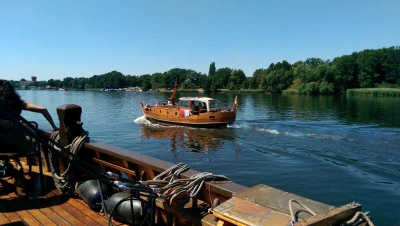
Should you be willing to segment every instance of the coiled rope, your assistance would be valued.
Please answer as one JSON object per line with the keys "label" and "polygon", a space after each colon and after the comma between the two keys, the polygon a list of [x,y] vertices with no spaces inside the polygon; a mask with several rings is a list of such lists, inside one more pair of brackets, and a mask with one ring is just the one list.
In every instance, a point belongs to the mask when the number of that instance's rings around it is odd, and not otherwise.
{"label": "coiled rope", "polygon": [[[364,213],[359,211],[353,217],[353,218],[344,223],[340,224],[342,225],[340,226],[351,225],[358,223],[355,221],[365,219],[369,226],[374,226],[374,225],[368,216]],[[294,226],[296,221],[295,216],[293,213],[292,206],[292,202],[296,202],[298,204],[303,208],[307,210],[308,212],[314,216],[317,214],[313,212],[313,211],[306,206],[300,202],[294,199],[290,199],[289,202],[289,206],[291,218],[292,218],[291,225]],[[362,218],[359,217],[361,216]]]}
{"label": "coiled rope", "polygon": [[307,210],[308,212],[314,216],[317,214],[315,213],[310,209],[302,203],[301,202],[294,199],[290,199],[289,202],[289,208],[292,221],[291,220],[291,225],[295,225],[294,224],[296,221],[295,215],[294,215],[292,207],[292,202],[294,202],[298,204],[303,208]]}
{"label": "coiled rope", "polygon": [[179,177],[180,174],[185,171],[189,169],[190,168],[186,165],[182,163],[175,164],[177,165],[172,166],[164,171],[153,178],[153,181],[162,180],[167,181],[168,179],[170,183],[171,182]]}
{"label": "coiled rope", "polygon": [[[69,195],[74,192],[73,180],[75,171],[75,167],[72,166],[72,164],[74,157],[78,153],[85,142],[89,140],[88,132],[84,130],[81,135],[76,137],[71,143],[64,148],[72,154],[68,155],[69,163],[66,163],[67,167],[63,173],[60,172],[59,161],[59,156],[55,155],[50,150],[48,153],[50,164],[51,169],[56,188],[59,190],[62,195]],[[62,155],[61,149],[54,145],[54,142],[59,142],[60,138],[59,131],[55,131],[50,137],[53,141],[48,144],[60,153],[57,153]]]}
{"label": "coiled rope", "polygon": [[173,181],[169,184],[163,188],[163,190],[179,186],[181,186],[171,192],[167,197],[170,196],[183,192],[188,192],[190,197],[195,197],[201,189],[203,185],[206,180],[229,180],[226,176],[222,175],[215,175],[211,173],[207,172],[203,172],[194,175],[187,179],[177,179]]}
{"label": "coiled rope", "polygon": [[[183,204],[188,202],[191,198],[195,198],[198,194],[205,182],[206,181],[225,180],[229,180],[226,176],[222,175],[215,175],[208,172],[204,172],[193,175],[191,177],[184,179],[179,179],[180,174],[190,168],[187,165],[180,163],[173,166],[156,176],[153,180],[160,181],[170,181],[164,186],[159,188],[159,192],[164,194],[159,196],[168,199],[173,199],[176,197],[180,196],[179,200],[176,200],[177,203]],[[180,194],[185,194],[181,197]]]}
{"label": "coiled rope", "polygon": [[367,214],[364,213],[359,211],[360,212],[357,212],[353,218],[346,222],[344,225],[351,225],[357,222],[355,221],[361,216],[362,218],[360,220],[363,218],[365,219],[369,226],[374,226],[374,225],[370,219],[367,215]]}

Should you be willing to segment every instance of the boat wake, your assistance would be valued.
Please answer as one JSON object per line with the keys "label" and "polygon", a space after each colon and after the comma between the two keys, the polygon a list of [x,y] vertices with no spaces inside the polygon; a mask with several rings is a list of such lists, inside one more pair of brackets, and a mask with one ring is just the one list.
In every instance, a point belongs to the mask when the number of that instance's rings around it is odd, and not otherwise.
{"label": "boat wake", "polygon": [[271,127],[281,127],[279,128],[265,128],[269,125],[261,124],[251,124],[247,125],[243,124],[235,124],[228,125],[228,128],[239,129],[247,129],[255,131],[262,133],[276,135],[284,135],[294,137],[306,137],[315,139],[334,140],[339,140],[354,141],[353,139],[348,137],[335,134],[327,134],[323,133],[323,134],[312,133],[308,132],[313,128],[309,128],[304,131],[302,131],[302,129],[292,125],[278,124],[280,125],[271,125]]}
{"label": "boat wake", "polygon": [[146,125],[150,125],[152,124],[149,120],[145,119],[147,118],[143,115],[139,117],[134,120],[135,123],[138,124]]}
{"label": "boat wake", "polygon": [[184,126],[168,124],[169,125],[163,124],[154,123],[148,120],[145,115],[142,115],[134,120],[135,123],[141,125],[149,127],[158,128],[180,128],[184,127]]}

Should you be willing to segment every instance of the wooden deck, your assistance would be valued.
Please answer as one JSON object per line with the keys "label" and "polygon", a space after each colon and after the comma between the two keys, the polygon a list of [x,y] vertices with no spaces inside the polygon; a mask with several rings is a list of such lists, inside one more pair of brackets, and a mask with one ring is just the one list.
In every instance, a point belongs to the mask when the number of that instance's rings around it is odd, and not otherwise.
{"label": "wooden deck", "polygon": [[[54,186],[53,180],[50,173],[46,173],[44,180],[46,189],[44,189],[43,194],[34,198],[34,195],[18,196],[14,184],[14,178],[6,177],[0,179],[0,225],[44,225],[48,226],[53,225],[108,225],[108,221],[104,213],[96,212],[90,209],[84,201],[80,197],[76,196],[70,197],[68,198],[60,196],[60,194]],[[33,170],[32,179],[38,176],[37,167],[33,166]],[[120,223],[113,221],[113,225],[125,225]],[[24,168],[27,169],[26,165]]]}

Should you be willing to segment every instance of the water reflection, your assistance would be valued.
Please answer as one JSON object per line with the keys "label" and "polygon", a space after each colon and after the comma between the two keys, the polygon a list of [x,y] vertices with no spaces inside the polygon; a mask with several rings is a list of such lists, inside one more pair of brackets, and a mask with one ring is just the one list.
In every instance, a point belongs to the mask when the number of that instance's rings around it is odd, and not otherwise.
{"label": "water reflection", "polygon": [[351,122],[351,121],[359,123],[375,123],[383,127],[400,127],[400,99],[391,97],[347,97],[346,100],[347,111],[345,116],[341,115],[338,116],[346,119]]}
{"label": "water reflection", "polygon": [[257,101],[254,105],[261,107],[266,107],[265,111],[269,112],[269,119],[276,119],[305,120],[314,121],[323,118],[343,122],[346,124],[375,124],[384,127],[400,127],[400,99],[389,97],[346,97],[345,95],[331,96],[292,95],[275,95],[265,95],[262,100],[252,98]]}
{"label": "water reflection", "polygon": [[215,129],[195,128],[180,126],[173,126],[154,124],[141,124],[141,133],[142,139],[169,139],[171,148],[174,152],[178,149],[187,149],[191,152],[198,153],[203,153],[208,154],[212,152],[216,151],[223,147],[226,141],[233,141],[235,138],[235,130],[231,128]]}

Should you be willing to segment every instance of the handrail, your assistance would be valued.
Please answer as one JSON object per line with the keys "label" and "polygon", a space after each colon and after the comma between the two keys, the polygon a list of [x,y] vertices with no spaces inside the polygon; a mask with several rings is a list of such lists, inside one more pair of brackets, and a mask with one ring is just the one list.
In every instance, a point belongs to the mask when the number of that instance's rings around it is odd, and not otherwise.
{"label": "handrail", "polygon": [[[145,170],[152,173],[154,176],[173,166],[175,164],[165,161],[133,151],[91,139],[91,140],[84,145],[85,151],[90,153],[98,159],[105,161],[111,158],[118,161],[113,161],[113,165],[117,165],[120,167],[124,167],[131,171],[133,167],[139,170]],[[230,181],[217,181],[213,182],[206,182],[204,188],[200,191],[199,196],[200,199],[204,199],[207,203],[212,204],[212,200],[215,198],[219,198],[222,202],[231,198],[233,194],[247,189],[247,187]],[[200,172],[192,169],[189,169],[181,174],[181,178],[188,178]],[[44,133],[49,136],[52,132],[48,131]],[[136,172],[136,175],[140,175],[140,172]],[[102,165],[108,167],[110,165]],[[102,164],[98,162],[98,164]]]}

